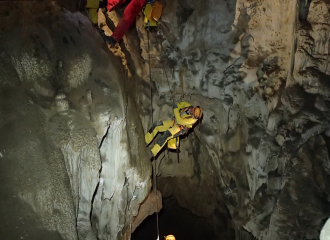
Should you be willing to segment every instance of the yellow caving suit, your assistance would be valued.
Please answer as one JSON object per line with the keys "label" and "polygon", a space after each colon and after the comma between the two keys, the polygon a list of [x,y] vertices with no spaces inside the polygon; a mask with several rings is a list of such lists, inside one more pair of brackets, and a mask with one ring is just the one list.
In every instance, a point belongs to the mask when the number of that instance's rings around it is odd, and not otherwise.
{"label": "yellow caving suit", "polygon": [[191,115],[186,112],[189,108],[193,108],[191,104],[187,102],[179,102],[174,110],[173,109],[175,118],[174,120],[168,120],[154,124],[153,126],[145,136],[145,140],[147,144],[150,144],[156,135],[160,132],[164,132],[163,134],[157,141],[151,150],[155,157],[167,142],[170,149],[176,149],[179,145],[179,136],[185,134],[197,121],[197,119],[194,119]]}
{"label": "yellow caving suit", "polygon": [[85,7],[88,11],[89,16],[93,23],[93,24],[97,24],[98,22],[98,10],[100,2],[100,0],[87,0],[87,3]]}

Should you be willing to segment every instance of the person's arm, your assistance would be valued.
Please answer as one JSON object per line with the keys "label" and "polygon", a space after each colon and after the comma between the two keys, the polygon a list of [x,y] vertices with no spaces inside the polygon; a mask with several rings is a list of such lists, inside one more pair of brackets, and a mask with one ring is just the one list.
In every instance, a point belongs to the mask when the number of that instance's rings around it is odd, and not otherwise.
{"label": "person's arm", "polygon": [[132,0],[127,6],[124,11],[123,17],[121,18],[112,35],[113,38],[118,42],[120,42],[127,31],[131,25],[134,21],[136,17],[141,11],[146,2],[145,0]]}

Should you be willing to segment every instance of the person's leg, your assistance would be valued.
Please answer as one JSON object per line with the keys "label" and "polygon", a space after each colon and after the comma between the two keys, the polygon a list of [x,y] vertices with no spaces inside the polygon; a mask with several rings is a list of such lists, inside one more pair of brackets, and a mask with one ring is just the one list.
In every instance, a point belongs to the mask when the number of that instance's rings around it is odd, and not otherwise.
{"label": "person's leg", "polygon": [[179,137],[175,137],[177,138],[173,138],[169,140],[168,139],[167,146],[169,149],[173,149],[173,150],[178,148],[179,146]]}
{"label": "person's leg", "polygon": [[85,6],[85,8],[89,9],[90,8],[97,9],[99,8],[99,4],[100,0],[87,0],[87,2]]}
{"label": "person's leg", "polygon": [[91,20],[92,20],[93,26],[96,26],[98,23],[98,13],[97,9],[91,8],[86,9],[88,10],[88,14]]}
{"label": "person's leg", "polygon": [[163,132],[167,130],[171,127],[173,126],[173,120],[167,120],[162,122],[156,123],[155,123],[151,129],[145,135],[145,142],[148,144],[150,144],[154,138],[158,133],[159,132]]}
{"label": "person's leg", "polygon": [[118,42],[120,42],[128,29],[131,25],[132,24],[136,17],[142,9],[145,4],[146,1],[144,0],[132,0],[125,9],[123,17],[120,20],[118,25],[113,33],[112,37]]}
{"label": "person's leg", "polygon": [[169,140],[176,136],[177,136],[177,134],[181,132],[180,126],[176,125],[172,127],[165,132],[164,133],[157,141],[157,142],[153,147],[151,150],[151,151],[155,157],[158,153],[164,146],[167,142]]}
{"label": "person's leg", "polygon": [[99,7],[99,2],[101,1],[97,0],[87,0],[87,2],[85,6],[86,10],[87,8],[88,14],[89,16],[92,21],[93,25],[97,24],[98,22],[98,13],[97,11]]}

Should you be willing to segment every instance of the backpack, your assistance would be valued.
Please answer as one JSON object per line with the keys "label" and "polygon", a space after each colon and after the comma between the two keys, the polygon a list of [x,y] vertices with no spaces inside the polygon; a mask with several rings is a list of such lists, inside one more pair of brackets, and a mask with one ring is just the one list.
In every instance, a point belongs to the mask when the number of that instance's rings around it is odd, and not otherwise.
{"label": "backpack", "polygon": [[144,20],[144,24],[145,28],[153,28],[158,27],[158,21],[162,14],[162,3],[161,5],[158,1],[152,0],[148,0],[148,2],[145,7],[143,11],[143,12],[145,16]]}

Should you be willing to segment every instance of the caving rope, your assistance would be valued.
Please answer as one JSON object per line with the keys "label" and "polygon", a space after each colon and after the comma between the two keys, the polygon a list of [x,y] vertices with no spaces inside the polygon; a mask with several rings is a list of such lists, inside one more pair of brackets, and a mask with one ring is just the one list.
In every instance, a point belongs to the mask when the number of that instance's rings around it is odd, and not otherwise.
{"label": "caving rope", "polygon": [[[157,233],[157,240],[159,240],[159,228],[158,209],[158,205],[157,184],[157,180],[156,165],[156,161],[154,156],[152,156],[154,165],[153,170],[154,189],[154,192],[156,196],[156,217],[157,225],[156,223]],[[151,121],[153,124],[153,112],[152,93],[152,88],[151,83],[152,85],[151,69],[150,52],[149,33],[149,29],[147,29],[148,50],[148,54],[149,62],[148,64],[149,66],[150,86],[150,92],[151,110]]]}
{"label": "caving rope", "polygon": [[[169,87],[169,91],[170,91],[173,104],[174,107],[175,103],[173,98],[173,96],[174,98],[173,93],[170,86],[168,78],[164,64],[163,65],[163,70],[164,70],[167,81]],[[179,151],[178,140],[176,140],[176,145],[175,143],[176,147],[177,155],[178,163],[180,163],[179,158]]]}
{"label": "caving rope", "polygon": [[[151,66],[150,47],[150,40],[149,33],[149,29],[147,27],[147,31],[148,51],[149,68],[150,86],[150,95],[151,115],[151,121],[153,124],[153,109],[152,92],[152,88],[151,83],[152,85]],[[154,191],[155,192],[157,198],[157,169],[155,157],[153,155],[153,164],[154,162],[153,171]],[[156,208],[157,234],[157,240],[159,240],[159,226],[158,207],[158,201],[156,204]],[[172,90],[171,90],[168,78],[164,64],[163,67],[165,73],[171,96],[173,96]],[[178,157],[178,164],[179,162],[179,154],[178,145],[177,145],[176,146]],[[173,98],[172,97],[173,105],[175,104],[175,103]],[[162,159],[161,160],[165,157],[165,151]],[[177,144],[178,140],[176,143]]]}
{"label": "caving rope", "polygon": [[[148,22],[145,26],[147,31],[148,51],[149,64],[150,89],[150,93],[151,113],[151,121],[153,125],[153,109],[152,92],[152,88],[151,83],[152,85],[151,67],[150,46],[150,40],[149,33],[150,27],[152,27]],[[157,171],[156,160],[154,156],[152,157],[154,164],[153,171],[154,191],[154,192],[157,198],[158,197],[157,192]],[[159,17],[161,16],[162,10],[162,6],[156,2],[155,5],[157,5],[156,9],[158,9],[154,12],[156,12],[155,17],[158,19],[153,19],[154,21],[158,21]],[[158,201],[157,201],[156,205],[156,209],[157,229],[157,240],[159,240],[159,228],[158,207]],[[165,67],[164,68],[164,64],[163,67],[166,77],[169,88],[171,94],[171,98],[173,95],[169,82]],[[178,157],[178,164],[179,162],[179,156],[178,141],[176,141],[176,146]],[[175,105],[174,99],[172,97],[173,105]],[[152,3],[156,1],[150,0],[148,1]],[[165,153],[164,151],[164,156],[160,161],[165,157]],[[155,143],[154,141],[153,146]]]}

